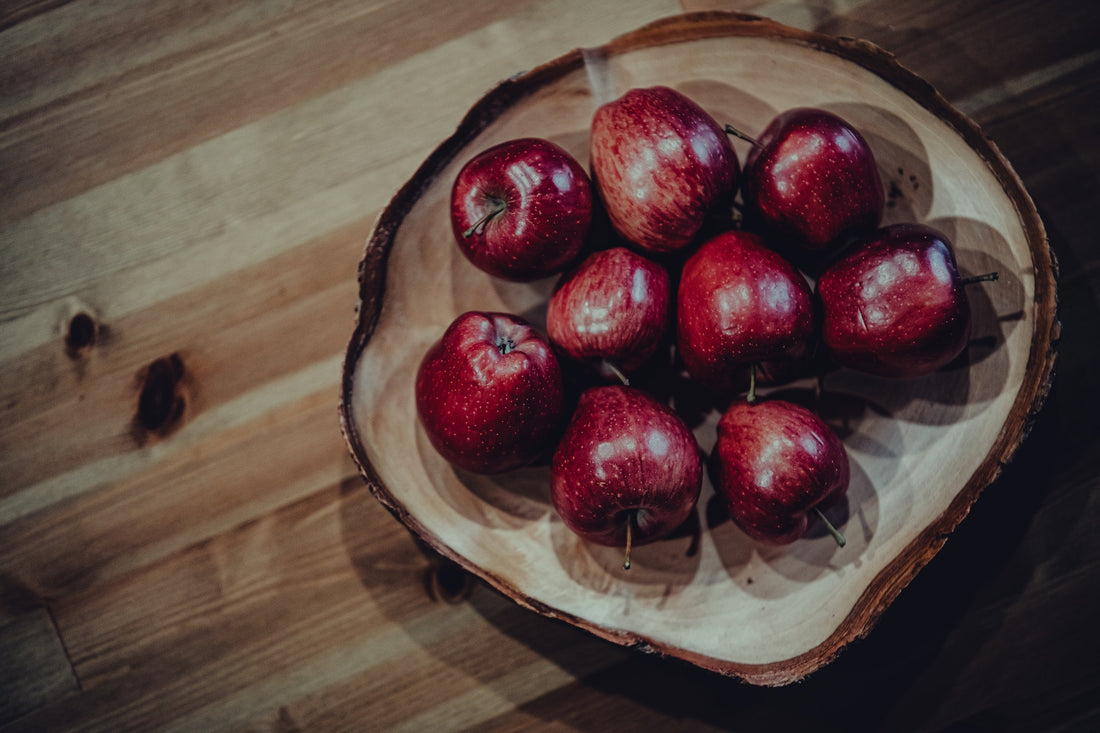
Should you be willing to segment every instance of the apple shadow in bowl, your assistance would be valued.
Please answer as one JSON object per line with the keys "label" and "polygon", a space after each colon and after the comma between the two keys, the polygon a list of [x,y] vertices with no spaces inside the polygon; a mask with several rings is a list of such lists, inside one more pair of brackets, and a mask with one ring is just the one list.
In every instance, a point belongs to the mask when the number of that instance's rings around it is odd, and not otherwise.
{"label": "apple shadow in bowl", "polygon": [[1007,250],[1008,246],[1000,234],[987,224],[968,218],[946,218],[929,222],[952,240],[981,247],[955,247],[960,273],[963,278],[998,272],[998,280],[991,282],[977,282],[966,286],[971,314],[971,336],[966,348],[958,358],[932,374],[908,379],[882,378],[843,368],[830,372],[824,381],[829,391],[864,400],[900,420],[931,426],[948,426],[972,417],[991,403],[1006,388],[1011,365],[1006,341],[1025,315],[1025,289],[1013,266],[989,253]]}
{"label": "apple shadow in bowl", "polygon": [[885,197],[884,224],[922,221],[931,213],[934,194],[933,176],[926,149],[915,131],[897,114],[884,108],[865,104],[837,103],[823,105],[823,108],[843,118],[859,131],[874,154],[884,188]]}
{"label": "apple shadow in bowl", "polygon": [[489,277],[492,289],[499,299],[505,312],[520,316],[532,324],[545,335],[546,331],[546,315],[548,299],[559,276],[553,276],[528,282],[512,282]]}
{"label": "apple shadow in bowl", "polygon": [[552,517],[550,535],[554,553],[562,567],[572,580],[589,590],[602,594],[621,591],[634,598],[642,599],[665,598],[692,584],[699,567],[699,548],[701,527],[698,505],[681,526],[663,539],[631,548],[629,569],[624,567],[625,549],[620,547],[603,546],[584,540],[570,530],[556,515]]}
{"label": "apple shadow in bowl", "polygon": [[728,575],[741,590],[757,598],[773,600],[797,593],[800,587],[813,582],[825,574],[848,565],[859,565],[877,530],[879,522],[879,500],[871,480],[857,461],[851,463],[852,474],[848,492],[845,498],[824,509],[823,513],[846,537],[845,547],[839,547],[819,520],[812,518],[805,535],[791,544],[780,546],[773,546],[758,542],[745,535],[728,517],[728,513],[716,494],[711,497],[707,505],[708,523],[714,523],[709,532]]}
{"label": "apple shadow in bowl", "polygon": [[459,482],[475,496],[482,501],[494,507],[508,516],[531,521],[537,521],[553,510],[549,498],[549,489],[550,479],[548,465],[533,465],[493,476],[473,474],[458,468],[454,469]]}
{"label": "apple shadow in bowl", "polygon": [[501,529],[515,529],[539,520],[552,510],[549,498],[549,470],[547,465],[535,465],[495,475],[474,474],[455,467],[438,454],[430,442],[422,426],[417,420],[416,433],[417,456],[437,494],[454,513],[488,528]]}
{"label": "apple shadow in bowl", "polygon": [[933,220],[929,224],[945,233],[953,242],[961,276],[967,278],[996,273],[997,279],[991,282],[978,282],[967,286],[967,294],[970,302],[972,319],[971,347],[967,351],[966,357],[970,364],[978,363],[996,350],[1001,349],[1009,336],[1025,317],[1026,291],[1015,266],[991,253],[1008,251],[1008,246],[1002,234],[986,223],[971,218],[955,217]]}
{"label": "apple shadow in bowl", "polygon": [[[729,125],[751,137],[757,136],[774,116],[780,111],[765,100],[742,89],[723,82],[711,79],[690,79],[673,85],[676,89],[694,101],[707,111],[721,127]],[[739,162],[743,165],[750,144],[742,139],[730,137],[738,154]]]}

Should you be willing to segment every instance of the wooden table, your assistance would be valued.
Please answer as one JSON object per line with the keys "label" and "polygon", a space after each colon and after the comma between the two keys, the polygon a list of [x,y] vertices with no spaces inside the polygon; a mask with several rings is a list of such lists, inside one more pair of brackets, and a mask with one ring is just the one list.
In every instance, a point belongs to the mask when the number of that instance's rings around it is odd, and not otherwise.
{"label": "wooden table", "polygon": [[[1077,0],[773,2],[538,0],[510,3],[377,2],[115,2],[24,0],[0,8],[0,723],[2,731],[80,730],[686,730],[761,729],[928,730],[962,722],[980,730],[1080,730],[1100,728],[1100,434],[1096,427],[1100,255],[1095,224],[1100,178],[1100,9]],[[940,553],[888,610],[869,636],[802,683],[779,689],[756,688],[666,659],[640,655],[528,612],[433,560],[366,490],[339,435],[336,407],[340,364],[354,320],[357,263],[375,214],[477,97],[503,77],[666,16],[700,8],[752,11],[801,28],[868,39],[889,50],[981,125],[1015,167],[1036,202],[1061,265],[1062,340],[1055,385],[1027,442]]]}

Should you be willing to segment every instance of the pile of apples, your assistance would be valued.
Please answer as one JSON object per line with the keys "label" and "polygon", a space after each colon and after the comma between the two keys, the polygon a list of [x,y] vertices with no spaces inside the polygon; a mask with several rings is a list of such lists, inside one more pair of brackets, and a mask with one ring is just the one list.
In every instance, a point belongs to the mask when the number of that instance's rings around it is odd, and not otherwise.
{"label": "pile of apples", "polygon": [[[590,133],[590,174],[562,147],[540,137],[515,139],[484,150],[464,164],[453,183],[450,216],[456,244],[475,266],[495,277],[522,282],[558,276],[546,308],[546,333],[516,314],[469,311],[456,318],[422,358],[414,386],[418,416],[434,448],[456,467],[490,475],[549,459],[551,503],[566,526],[589,542],[625,548],[625,568],[630,566],[630,548],[668,536],[687,521],[699,499],[705,469],[735,524],[755,541],[778,545],[797,541],[816,517],[843,547],[844,537],[820,511],[846,494],[850,465],[843,443],[817,414],[802,404],[757,395],[757,384],[777,385],[822,368],[844,367],[888,378],[912,378],[938,370],[964,351],[971,331],[966,285],[995,277],[960,278],[951,244],[943,233],[914,222],[881,227],[885,196],[874,155],[861,134],[846,121],[822,109],[799,108],[780,113],[755,140],[717,121],[692,100],[670,87],[636,88],[595,110]],[[661,390],[631,385],[631,377],[656,363],[696,384],[721,410],[714,449],[705,456],[691,429]],[[730,140],[732,135],[752,143],[742,167]]]}

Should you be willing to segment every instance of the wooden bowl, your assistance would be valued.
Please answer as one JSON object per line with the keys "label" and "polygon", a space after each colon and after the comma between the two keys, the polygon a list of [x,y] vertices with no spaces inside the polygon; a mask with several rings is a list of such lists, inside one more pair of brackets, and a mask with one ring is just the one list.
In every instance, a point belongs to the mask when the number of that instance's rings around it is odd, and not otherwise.
{"label": "wooden bowl", "polygon": [[[349,344],[342,380],[341,424],[351,453],[375,496],[422,540],[521,605],[614,642],[668,655],[756,684],[782,685],[799,679],[831,660],[847,643],[868,633],[876,619],[937,551],[1021,442],[1050,385],[1057,332],[1055,268],[1038,212],[1011,167],[978,127],[884,51],[868,43],[804,32],[751,16],[704,12],[659,21],[595,49],[578,50],[502,83],[481,98],[380,214],[361,261],[358,322]],[[826,378],[819,408],[843,437],[852,462],[852,481],[842,519],[849,544],[841,549],[822,531],[781,549],[757,545],[727,521],[710,519],[713,489],[705,480],[695,533],[635,549],[632,569],[623,571],[620,551],[585,544],[567,530],[550,506],[548,467],[540,465],[493,478],[462,473],[434,453],[415,415],[413,381],[420,357],[456,315],[471,309],[508,311],[542,323],[552,279],[529,284],[505,283],[479,272],[460,255],[449,228],[448,201],[455,174],[468,157],[493,144],[520,136],[541,136],[561,144],[587,166],[589,125],[595,107],[631,88],[657,84],[673,86],[698,102],[719,121],[753,133],[786,107],[815,106],[835,111],[863,132],[875,153],[890,195],[885,222],[922,221],[942,229],[954,241],[963,275],[997,270],[1001,280],[970,289],[975,328],[966,361],[925,378],[899,383],[838,370]],[[701,448],[710,452],[718,415],[713,410],[693,422]]]}

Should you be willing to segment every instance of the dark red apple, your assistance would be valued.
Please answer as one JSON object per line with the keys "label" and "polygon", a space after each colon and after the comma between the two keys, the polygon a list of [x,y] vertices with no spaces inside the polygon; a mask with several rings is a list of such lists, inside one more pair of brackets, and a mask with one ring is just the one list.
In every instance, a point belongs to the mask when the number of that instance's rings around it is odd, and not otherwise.
{"label": "dark red apple", "polygon": [[719,420],[716,443],[710,462],[711,479],[717,493],[724,501],[734,523],[753,539],[772,545],[788,544],[803,536],[813,514],[822,520],[841,547],[845,542],[843,536],[820,513],[820,509],[843,497],[847,491],[850,474],[849,460],[843,444],[833,431],[812,411],[794,403],[776,399],[751,402],[738,400],[728,408]]}
{"label": "dark red apple", "polygon": [[701,488],[702,468],[700,451],[691,430],[673,410],[641,390],[619,385],[592,387],[581,394],[575,411],[553,457],[551,467],[551,495],[553,505],[566,526],[581,537],[596,544],[628,547],[625,565],[629,568],[629,546],[649,543],[666,536],[685,522],[695,507]]}
{"label": "dark red apple", "polygon": [[757,234],[732,229],[705,242],[684,264],[677,293],[677,345],[689,377],[712,390],[723,391],[733,389],[745,368],[755,364],[791,362],[807,355],[815,327],[812,293],[806,280],[788,260],[767,246]]}
{"label": "dark red apple", "polygon": [[415,394],[418,415],[433,446],[446,460],[467,471],[484,474],[500,473],[524,466],[549,452],[561,426],[565,400],[561,367],[547,339],[526,320],[509,314],[470,311],[458,316],[424,355],[416,375]]}
{"label": "dark red apple", "polygon": [[860,132],[843,119],[825,110],[804,107],[789,110],[776,116],[755,141],[746,158],[742,181],[745,226],[763,233],[767,239],[797,251],[819,252],[843,243],[846,239],[871,231],[879,225],[884,211],[885,193],[873,153]]}
{"label": "dark red apple", "polygon": [[739,171],[739,161],[722,127],[700,106],[680,92],[664,86],[631,89],[621,97],[598,108],[591,124],[590,151],[593,178],[613,228],[624,238],[649,251],[665,253],[680,250],[694,240],[712,220],[729,222]]}
{"label": "dark red apple", "polygon": [[594,365],[606,377],[632,372],[651,358],[666,337],[671,319],[670,277],[663,266],[623,246],[591,253],[577,268],[563,276],[549,299],[546,320],[550,341],[572,358]]}
{"label": "dark red apple", "polygon": [[520,138],[493,146],[476,155],[463,166],[456,177],[451,193],[451,220],[453,232],[460,249],[475,266],[492,275],[514,281],[529,281],[559,273],[572,263],[584,249],[593,215],[593,194],[588,176],[578,162],[559,145],[540,138]]}
{"label": "dark red apple", "polygon": [[995,273],[967,280],[960,277],[950,241],[943,233],[927,225],[907,223],[884,227],[855,245],[820,275],[815,289],[822,309],[822,339],[833,359],[840,365],[884,377],[911,378],[934,372],[958,357],[966,347],[970,336],[971,316],[966,286],[974,281],[995,279]]}

